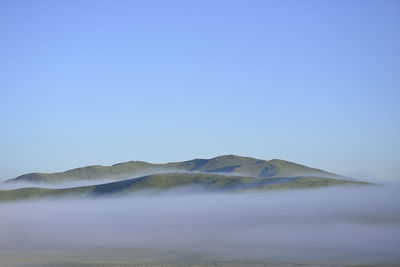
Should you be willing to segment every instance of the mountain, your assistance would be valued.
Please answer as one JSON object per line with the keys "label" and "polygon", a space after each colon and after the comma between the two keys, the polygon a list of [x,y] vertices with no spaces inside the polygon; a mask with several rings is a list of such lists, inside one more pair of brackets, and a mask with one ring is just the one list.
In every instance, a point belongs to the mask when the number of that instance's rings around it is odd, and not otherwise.
{"label": "mountain", "polygon": [[300,176],[315,176],[329,178],[351,180],[351,179],[339,175],[287,161],[276,159],[266,161],[258,159],[233,155],[226,155],[208,159],[195,159],[187,161],[162,164],[156,164],[140,161],[130,161],[109,166],[104,166],[96,165],[73,169],[64,172],[52,173],[33,173],[25,174],[9,180],[7,182],[51,183],[57,183],[77,181],[87,181],[111,179],[116,181],[149,174],[175,172],[194,172],[224,174],[263,178],[270,178]]}
{"label": "mountain", "polygon": [[239,176],[225,175],[210,173],[202,173],[188,172],[186,173],[172,173],[156,174],[98,185],[84,186],[68,188],[56,189],[32,187],[9,190],[0,190],[0,201],[12,201],[36,198],[51,197],[76,197],[89,196],[93,197],[100,196],[118,196],[144,190],[151,193],[155,193],[173,189],[183,189],[199,191],[239,192],[246,191],[255,191],[279,189],[289,189],[312,188],[339,185],[363,185],[368,184],[363,182],[312,176],[301,176],[278,178],[262,178]]}
{"label": "mountain", "polygon": [[[153,164],[141,161],[131,161],[110,166],[101,166],[97,165],[74,169],[57,173],[29,173],[6,181],[6,183],[13,183],[22,187],[26,183],[41,185],[43,187],[31,187],[8,190],[0,190],[0,201],[10,201],[44,197],[105,196],[123,195],[139,191],[158,192],[175,189],[179,191],[183,188],[193,190],[235,192],[271,190],[276,189],[288,189],[311,188],[338,185],[362,185],[366,183],[332,173],[287,161],[275,159],[269,161],[233,155],[225,155],[209,159],[196,159],[187,161],[162,164]],[[67,183],[71,181],[74,186],[59,188],[49,188],[47,187],[58,183]],[[83,181],[90,185],[76,186]],[[105,179],[113,181],[105,183]]]}

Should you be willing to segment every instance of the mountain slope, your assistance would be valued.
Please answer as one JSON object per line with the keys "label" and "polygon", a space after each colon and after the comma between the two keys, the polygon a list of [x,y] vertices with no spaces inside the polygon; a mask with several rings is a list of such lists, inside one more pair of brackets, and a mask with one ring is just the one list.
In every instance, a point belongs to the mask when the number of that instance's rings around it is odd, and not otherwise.
{"label": "mountain slope", "polygon": [[321,177],[312,177],[302,176],[275,178],[259,178],[239,176],[199,173],[189,173],[173,173],[149,175],[137,178],[97,185],[58,189],[40,188],[36,187],[15,189],[11,190],[0,190],[0,201],[13,201],[27,199],[49,197],[96,196],[109,196],[127,194],[142,190],[157,192],[185,187],[193,190],[220,191],[233,192],[237,191],[285,189],[310,188],[338,185],[364,185],[368,183],[343,180]]}
{"label": "mountain slope", "polygon": [[57,183],[75,181],[86,181],[102,179],[123,180],[131,177],[155,173],[180,172],[191,172],[220,173],[252,177],[266,178],[296,176],[314,176],[339,179],[346,179],[346,178],[332,173],[287,161],[275,159],[267,161],[248,157],[244,157],[233,155],[226,155],[208,159],[196,159],[187,161],[162,164],[154,164],[141,161],[131,161],[110,166],[104,166],[96,165],[69,170],[64,172],[54,173],[31,173],[19,176],[6,182],[20,182]]}

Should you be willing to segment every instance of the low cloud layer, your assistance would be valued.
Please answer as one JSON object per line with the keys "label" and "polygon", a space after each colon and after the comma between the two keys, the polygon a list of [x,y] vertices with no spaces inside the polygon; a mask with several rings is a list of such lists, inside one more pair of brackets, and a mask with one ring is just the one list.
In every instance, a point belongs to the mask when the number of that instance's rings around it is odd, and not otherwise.
{"label": "low cloud layer", "polygon": [[131,247],[165,249],[203,252],[241,259],[340,261],[349,262],[400,261],[400,188],[396,186],[366,186],[362,187],[343,187],[313,190],[304,190],[247,194],[190,194],[171,192],[162,195],[140,194],[118,198],[71,200],[48,200],[0,204],[0,250],[66,248],[86,248],[95,247],[112,248]]}
{"label": "low cloud layer", "polygon": [[[9,190],[30,187],[35,187],[56,189],[76,187],[84,186],[97,185],[125,180],[138,178],[149,175],[163,174],[174,173],[191,173],[189,174],[198,173],[204,173],[209,174],[210,172],[185,171],[179,170],[175,170],[167,169],[169,170],[159,169],[150,169],[145,172],[140,172],[135,175],[132,175],[127,178],[122,176],[120,177],[116,176],[112,177],[106,177],[95,179],[91,179],[71,181],[43,182],[12,181],[8,180],[4,181],[0,181],[0,190]],[[247,176],[246,174],[236,173],[217,172],[213,175],[243,176]]]}

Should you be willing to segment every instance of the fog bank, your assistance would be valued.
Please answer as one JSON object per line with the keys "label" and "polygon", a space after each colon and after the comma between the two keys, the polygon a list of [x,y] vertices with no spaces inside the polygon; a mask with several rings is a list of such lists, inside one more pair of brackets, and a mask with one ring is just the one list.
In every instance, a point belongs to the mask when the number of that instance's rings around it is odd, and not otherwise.
{"label": "fog bank", "polygon": [[46,200],[0,204],[0,247],[2,251],[23,249],[78,248],[120,248],[127,247],[150,248],[206,252],[216,255],[240,259],[340,261],[351,262],[388,261],[400,262],[400,188],[396,186],[365,186],[361,187],[342,187],[322,189],[238,194],[185,194],[172,191],[163,195],[141,194],[117,198],[73,200]]}

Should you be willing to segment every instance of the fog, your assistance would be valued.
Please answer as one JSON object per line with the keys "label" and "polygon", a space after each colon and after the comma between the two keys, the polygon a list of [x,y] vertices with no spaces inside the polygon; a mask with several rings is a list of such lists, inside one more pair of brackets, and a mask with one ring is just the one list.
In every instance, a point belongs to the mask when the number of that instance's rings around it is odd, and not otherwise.
{"label": "fog", "polygon": [[[161,174],[176,173],[203,174],[209,174],[231,176],[238,176],[249,177],[249,173],[232,172],[216,171],[218,172],[204,171],[191,171],[179,169],[166,169],[161,167],[155,168],[149,168],[144,171],[139,171],[134,174],[130,175],[117,175],[105,177],[97,178],[83,179],[75,180],[54,180],[51,182],[42,181],[44,182],[36,181],[31,182],[24,180],[25,181],[16,180],[12,180],[17,177],[11,178],[6,178],[0,179],[0,190],[6,190],[30,187],[52,188],[56,189],[91,185],[96,185],[111,182],[120,181],[128,179],[138,178],[149,175]],[[315,175],[315,173],[304,173],[301,175]],[[327,175],[328,178],[337,178],[333,176],[331,176]]]}
{"label": "fog", "polygon": [[223,175],[232,176],[247,176],[249,175],[240,173],[220,172],[211,172],[189,171],[184,171],[177,169],[167,169],[153,168],[155,169],[150,169],[145,172],[140,172],[134,175],[129,176],[128,178],[125,176],[103,177],[103,178],[70,181],[43,182],[14,181],[9,180],[0,181],[0,190],[9,190],[22,188],[33,187],[47,188],[54,189],[58,189],[76,187],[98,185],[130,179],[140,178],[149,175],[176,173],[203,174],[209,174],[218,175],[225,176]]}
{"label": "fog", "polygon": [[188,173],[183,171],[177,170],[166,170],[158,168],[153,169],[149,169],[144,172],[138,172],[137,174],[129,176],[128,179],[125,175],[123,176],[114,176],[98,178],[86,179],[78,180],[74,181],[68,180],[62,181],[64,180],[59,181],[55,180],[54,182],[42,182],[14,181],[10,180],[0,181],[0,190],[9,190],[30,187],[35,187],[57,189],[76,187],[85,186],[97,185],[114,182],[122,181],[122,180],[139,178],[144,176],[156,174],[171,173]]}
{"label": "fog", "polygon": [[[76,187],[95,185],[98,185],[117,181],[119,180],[108,178],[106,179],[89,180],[75,181],[71,181],[54,183],[34,182],[6,182],[0,183],[0,190],[9,190],[30,187],[36,187],[45,188],[58,189]],[[135,178],[137,177],[133,177],[131,178]]]}
{"label": "fog", "polygon": [[144,248],[167,249],[178,251],[202,252],[237,259],[338,261],[349,262],[400,261],[400,186],[363,186],[361,187],[341,187],[313,190],[301,190],[255,193],[195,193],[192,189],[190,194],[184,190],[172,191],[161,195],[144,193],[118,198],[67,200],[46,200],[0,204],[0,247],[2,251],[23,249],[84,248]]}

